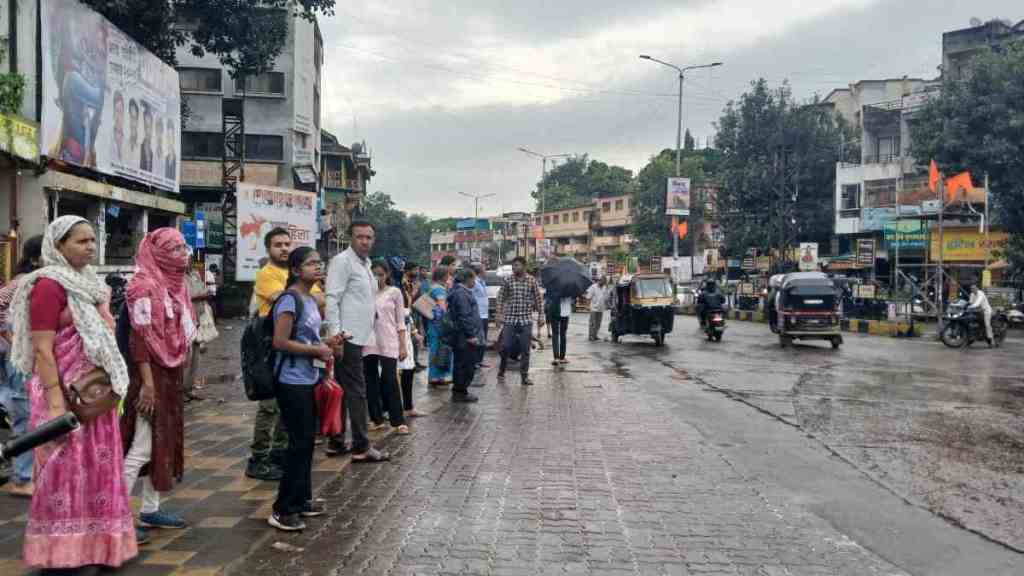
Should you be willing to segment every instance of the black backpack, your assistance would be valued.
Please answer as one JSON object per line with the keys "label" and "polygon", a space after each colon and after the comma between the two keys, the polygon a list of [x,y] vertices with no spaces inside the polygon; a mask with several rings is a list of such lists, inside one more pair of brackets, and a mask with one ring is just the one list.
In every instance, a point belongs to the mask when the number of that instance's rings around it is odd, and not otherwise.
{"label": "black backpack", "polygon": [[274,321],[274,309],[281,298],[287,295],[294,297],[296,303],[295,318],[289,339],[295,339],[298,326],[303,314],[303,298],[293,291],[285,291],[275,299],[267,316],[254,318],[246,326],[241,337],[241,359],[242,377],[246,396],[249,400],[258,401],[276,397],[276,384],[282,366],[275,366],[279,353],[273,347]]}
{"label": "black backpack", "polygon": [[117,312],[115,328],[115,337],[119,351],[126,365],[130,367],[132,364],[130,349],[130,343],[132,328],[130,314],[126,300],[122,300]]}

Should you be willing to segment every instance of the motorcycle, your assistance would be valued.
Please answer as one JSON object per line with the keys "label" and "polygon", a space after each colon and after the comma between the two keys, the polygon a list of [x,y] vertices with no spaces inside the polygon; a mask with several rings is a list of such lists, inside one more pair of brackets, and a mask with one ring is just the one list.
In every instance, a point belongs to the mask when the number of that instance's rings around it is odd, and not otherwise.
{"label": "motorcycle", "polygon": [[710,309],[705,312],[705,318],[702,324],[703,329],[709,341],[713,341],[720,342],[724,333],[726,326],[724,309],[719,308]]}
{"label": "motorcycle", "polygon": [[[984,320],[980,311],[968,309],[967,302],[963,300],[959,300],[950,304],[944,317],[944,327],[940,335],[942,341],[947,347],[954,348],[969,347],[973,342],[986,340]],[[1001,310],[993,310],[991,321],[993,336],[993,346],[999,347],[1005,339],[1009,322],[1006,313]]]}

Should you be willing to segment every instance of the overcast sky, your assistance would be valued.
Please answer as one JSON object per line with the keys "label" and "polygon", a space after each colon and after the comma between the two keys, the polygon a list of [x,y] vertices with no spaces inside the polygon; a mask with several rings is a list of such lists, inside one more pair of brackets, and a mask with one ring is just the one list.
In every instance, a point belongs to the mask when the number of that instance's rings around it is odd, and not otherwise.
{"label": "overcast sky", "polygon": [[970,17],[1024,19],[1024,4],[1019,0],[657,0],[626,2],[619,0],[498,1],[480,0],[384,0],[364,3],[338,3],[335,16],[322,22],[325,50],[324,126],[346,143],[366,140],[377,173],[368,190],[388,192],[402,210],[437,217],[472,214],[472,201],[457,193],[497,194],[481,203],[481,216],[533,208],[529,194],[540,177],[541,162],[516,150],[521,145],[546,154],[574,153],[637,170],[660,149],[675,146],[677,80],[673,71],[637,57],[644,53],[682,66],[722,61],[725,66],[686,77],[683,120],[702,146],[726,102],[740,95],[754,78],[763,76],[774,85],[788,79],[798,99],[809,98],[862,79],[897,77],[935,77],[941,60],[941,32],[969,26]]}

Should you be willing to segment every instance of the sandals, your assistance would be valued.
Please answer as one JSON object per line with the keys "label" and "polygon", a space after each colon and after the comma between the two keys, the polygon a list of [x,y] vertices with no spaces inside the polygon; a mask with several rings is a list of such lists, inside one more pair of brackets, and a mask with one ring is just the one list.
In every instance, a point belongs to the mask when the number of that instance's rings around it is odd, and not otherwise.
{"label": "sandals", "polygon": [[390,456],[387,452],[383,452],[373,448],[369,448],[361,458],[354,456],[351,457],[351,463],[355,464],[372,463],[380,463],[390,461]]}
{"label": "sandals", "polygon": [[410,435],[410,430],[408,426],[403,424],[393,428],[394,433],[398,435]]}

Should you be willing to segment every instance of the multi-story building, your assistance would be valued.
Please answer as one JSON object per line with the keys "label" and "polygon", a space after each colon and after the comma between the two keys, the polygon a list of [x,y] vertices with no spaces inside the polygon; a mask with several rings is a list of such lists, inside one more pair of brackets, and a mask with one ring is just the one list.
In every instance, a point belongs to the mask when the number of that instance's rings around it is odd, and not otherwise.
{"label": "multi-story building", "polygon": [[601,261],[614,254],[629,251],[635,242],[628,230],[632,224],[632,196],[615,196],[595,199],[575,207],[548,211],[534,215],[533,223],[526,241],[526,252],[531,257],[539,259],[552,256],[572,256],[584,261]]}
{"label": "multi-story building", "polygon": [[616,252],[629,251],[633,243],[633,239],[629,231],[632,221],[632,197],[627,195],[595,199],[593,217],[591,221],[592,231],[592,237],[588,253],[592,259],[600,260]]}
{"label": "multi-story building", "polygon": [[999,50],[1011,43],[1024,41],[1024,19],[1016,24],[996,19],[985,23],[976,22],[970,27],[944,33],[942,39],[942,51],[943,61],[942,66],[943,78],[955,80],[959,79],[969,72],[971,59],[988,50]]}
{"label": "multi-story building", "polygon": [[374,174],[371,165],[371,159],[364,143],[355,143],[350,148],[340,144],[337,138],[327,130],[322,130],[322,164],[320,174],[323,193],[323,207],[321,249],[329,256],[335,254],[347,247],[347,228],[352,219],[360,213],[368,182]]}

